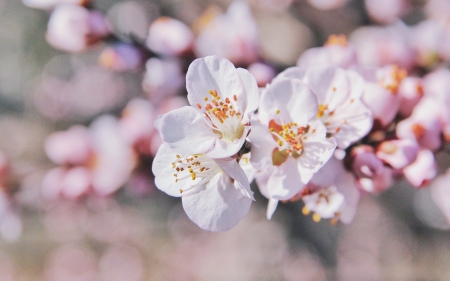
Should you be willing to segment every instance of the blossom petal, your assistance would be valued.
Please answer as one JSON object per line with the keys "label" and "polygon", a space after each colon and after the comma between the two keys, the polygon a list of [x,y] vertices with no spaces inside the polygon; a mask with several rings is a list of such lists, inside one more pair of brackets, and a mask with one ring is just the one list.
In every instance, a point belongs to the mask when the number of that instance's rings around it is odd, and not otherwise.
{"label": "blossom petal", "polygon": [[204,116],[192,107],[186,106],[178,109],[173,110],[166,114],[160,116],[155,122],[155,126],[164,142],[172,149],[177,152],[183,154],[205,153],[211,150],[213,147],[218,135],[214,133],[207,123]]}
{"label": "blossom petal", "polygon": [[207,56],[207,57],[196,59],[190,65],[186,75],[186,85],[188,93],[188,99],[191,105],[197,108],[201,112],[205,112],[206,105],[209,103],[212,97],[208,92],[216,90],[219,98],[223,101],[228,99],[233,107],[242,114],[246,111],[247,105],[247,98],[246,91],[239,73],[232,63],[227,59],[217,56]]}
{"label": "blossom petal", "polygon": [[336,141],[332,138],[329,139],[325,137],[326,135],[326,129],[324,125],[318,120],[314,120],[310,125],[308,136],[304,139],[303,144],[303,152],[299,159],[300,173],[301,171],[302,178],[307,178],[305,177],[311,176],[319,170],[323,166],[324,166],[333,154],[336,147]]}
{"label": "blossom petal", "polygon": [[311,179],[312,175],[302,176],[299,170],[298,161],[292,157],[288,157],[285,163],[278,167],[271,169],[270,174],[267,185],[268,187],[268,191],[270,194],[270,198],[281,200],[286,200],[290,199],[300,191],[307,183]]}
{"label": "blossom petal", "polygon": [[238,68],[237,70],[241,78],[246,93],[247,99],[247,105],[243,113],[243,118],[242,122],[245,124],[249,122],[252,114],[256,111],[259,105],[259,91],[258,86],[255,79],[251,73],[247,70],[242,68]]}
{"label": "blossom petal", "polygon": [[267,211],[266,215],[268,220],[270,220],[277,207],[279,200],[275,199],[269,199]]}
{"label": "blossom petal", "polygon": [[[195,181],[191,177],[181,176],[177,175],[177,171],[174,166],[175,162],[179,160],[176,153],[165,145],[163,143],[159,148],[153,161],[152,171],[155,176],[155,184],[157,188],[169,195],[176,197],[185,196],[199,191],[204,189],[204,184],[201,184],[202,180],[199,175]],[[211,161],[216,167],[208,167],[217,172],[221,169],[212,159]]]}
{"label": "blossom petal", "polygon": [[337,128],[336,131],[330,132],[336,140],[338,147],[344,149],[354,142],[359,140],[369,133],[372,128],[373,122],[372,114],[370,109],[366,107],[364,103],[361,100],[358,99],[349,101],[346,106],[343,106],[335,110],[333,117],[329,117],[328,121],[330,125]]}
{"label": "blossom petal", "polygon": [[273,150],[277,147],[277,143],[273,139],[268,127],[262,124],[258,121],[252,121],[252,131],[248,137],[252,145],[251,150],[251,156],[250,160],[253,166],[257,169],[261,170],[267,167],[272,166],[272,154]]}
{"label": "blossom petal", "polygon": [[332,111],[339,107],[349,96],[351,87],[345,70],[338,68],[311,68],[302,79],[311,89],[316,96],[319,104],[328,105],[328,109]]}
{"label": "blossom petal", "polygon": [[207,184],[205,189],[197,193],[182,197],[182,202],[185,212],[191,220],[203,229],[213,231],[226,231],[233,227],[248,213],[252,200],[245,196],[238,190],[234,186],[230,177],[224,173],[219,173]]}
{"label": "blossom petal", "polygon": [[244,171],[240,166],[236,159],[230,157],[225,159],[213,159],[222,169],[230,177],[235,180],[235,187],[240,190],[243,195],[253,200],[255,200],[253,196],[253,192],[251,191],[249,182],[247,177]]}
{"label": "blossom petal", "polygon": [[269,85],[262,95],[259,112],[259,117],[263,124],[268,124],[273,119],[280,124],[285,124],[291,122],[295,122],[299,124],[299,126],[304,126],[316,116],[318,111],[318,104],[315,96],[311,91],[308,86],[298,79],[292,79],[282,78]]}

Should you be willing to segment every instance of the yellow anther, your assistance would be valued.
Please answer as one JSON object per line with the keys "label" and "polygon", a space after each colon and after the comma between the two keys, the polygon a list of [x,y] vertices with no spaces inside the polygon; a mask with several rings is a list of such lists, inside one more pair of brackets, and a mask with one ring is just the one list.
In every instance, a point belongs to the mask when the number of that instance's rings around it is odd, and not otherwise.
{"label": "yellow anther", "polygon": [[318,222],[320,222],[321,218],[322,217],[318,214],[316,213],[315,212],[312,216],[313,221],[317,223]]}
{"label": "yellow anther", "polygon": [[279,114],[280,112],[281,111],[277,109],[276,112],[276,114]]}
{"label": "yellow anther", "polygon": [[177,154],[176,157],[176,158],[180,158],[181,156]]}
{"label": "yellow anther", "polygon": [[302,213],[305,215],[309,215],[310,213],[310,211],[305,205],[302,209]]}
{"label": "yellow anther", "polygon": [[279,146],[282,146],[283,144],[284,143],[280,140],[277,141]]}
{"label": "yellow anther", "polygon": [[208,97],[204,97],[204,101],[208,101]]}

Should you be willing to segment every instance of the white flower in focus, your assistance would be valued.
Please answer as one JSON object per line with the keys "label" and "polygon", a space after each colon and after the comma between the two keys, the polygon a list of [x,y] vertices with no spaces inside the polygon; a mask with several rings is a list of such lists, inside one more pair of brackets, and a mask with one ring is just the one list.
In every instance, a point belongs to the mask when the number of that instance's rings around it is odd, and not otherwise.
{"label": "white flower in focus", "polygon": [[169,195],[176,197],[182,197],[183,206],[189,218],[201,228],[212,231],[225,231],[235,226],[241,218],[245,216],[249,210],[253,197],[246,174],[234,158],[217,159],[213,159],[204,154],[191,154],[193,155],[178,154],[165,146],[161,145],[155,157],[152,169],[155,176],[155,183],[158,188]]}
{"label": "white flower in focus", "polygon": [[252,165],[261,172],[256,175],[256,180],[263,195],[270,199],[269,208],[275,208],[278,200],[289,200],[300,191],[309,181],[312,177],[328,160],[332,156],[336,146],[336,142],[333,138],[329,139],[325,136],[327,130],[320,120],[315,120],[318,110],[318,104],[315,96],[304,83],[297,79],[279,78],[266,88],[262,95],[258,116],[261,122],[253,122],[252,133],[249,137],[252,144],[251,159]]}
{"label": "white flower in focus", "polygon": [[189,67],[186,78],[188,97],[191,106],[183,107],[160,116],[155,122],[155,126],[164,142],[172,149],[183,154],[203,153],[212,158],[223,158],[235,155],[240,149],[250,131],[250,120],[251,116],[258,106],[259,94],[256,82],[252,75],[245,69],[236,68],[226,59],[215,56],[211,56],[195,60]]}
{"label": "white flower in focus", "polygon": [[338,147],[343,149],[347,148],[350,144],[359,140],[367,134],[372,129],[372,115],[370,110],[361,100],[365,87],[365,83],[362,77],[353,71],[336,68],[312,68],[304,69],[297,67],[292,67],[279,74],[276,79],[285,77],[301,79],[304,83],[308,85],[317,98],[319,104],[318,109],[317,118],[322,121],[327,129],[328,137],[335,137]]}

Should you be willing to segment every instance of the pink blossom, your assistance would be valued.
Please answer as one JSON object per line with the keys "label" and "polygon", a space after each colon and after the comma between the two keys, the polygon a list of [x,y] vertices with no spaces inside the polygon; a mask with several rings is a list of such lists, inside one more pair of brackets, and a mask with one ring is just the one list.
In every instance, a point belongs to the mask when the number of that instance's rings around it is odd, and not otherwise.
{"label": "pink blossom", "polygon": [[142,82],[142,88],[152,102],[159,103],[165,98],[176,95],[178,93],[185,83],[180,62],[173,59],[165,59],[151,58],[146,63],[146,70],[144,78]]}
{"label": "pink blossom", "polygon": [[117,44],[112,46],[105,48],[100,55],[98,59],[99,64],[106,68],[111,69],[117,71],[130,71],[137,70],[143,63],[144,54],[140,49],[134,46],[126,44]]}
{"label": "pink blossom", "polygon": [[421,78],[411,77],[405,77],[401,82],[398,92],[401,97],[401,101],[400,105],[399,112],[402,116],[406,117],[410,116],[414,108],[420,101],[424,94],[424,90],[423,81]]}
{"label": "pink blossom", "polygon": [[410,117],[399,122],[396,128],[396,134],[398,138],[405,139],[411,139],[417,141],[420,146],[434,151],[441,146],[441,138],[442,126],[440,120],[442,109],[441,105],[435,99],[426,97],[422,99],[414,109]]}
{"label": "pink blossom", "polygon": [[49,44],[58,49],[69,52],[79,52],[85,50],[87,47],[97,43],[109,34],[110,29],[105,17],[96,11],[92,12],[81,6],[67,4],[58,6],[52,13],[48,24],[46,37]]}
{"label": "pink blossom", "polygon": [[370,67],[385,66],[391,64],[395,64],[402,68],[409,69],[414,65],[414,53],[409,44],[410,35],[411,29],[401,22],[396,23],[387,27],[367,26],[361,27],[356,30],[350,35],[349,40],[355,47],[357,52],[358,60],[361,66],[366,67]]}
{"label": "pink blossom", "polygon": [[392,23],[396,21],[405,13],[407,8],[408,8],[408,4],[407,0],[365,0],[364,2],[367,11],[370,17],[375,20],[382,23]]}
{"label": "pink blossom", "polygon": [[360,74],[366,79],[366,86],[365,91],[362,97],[363,102],[371,109],[374,120],[378,120],[382,126],[387,126],[395,117],[400,107],[401,97],[398,93],[399,87],[402,81],[406,76],[406,71],[394,65],[376,69],[360,70]]}
{"label": "pink blossom", "polygon": [[428,0],[425,6],[425,12],[429,18],[431,18],[435,19],[439,21],[443,21],[447,20],[450,16],[450,2],[446,0]]}
{"label": "pink blossom", "polygon": [[431,19],[421,22],[412,28],[411,44],[416,54],[416,60],[419,65],[426,67],[431,67],[442,60],[445,61],[450,61],[450,29],[445,21],[441,22]]}
{"label": "pink blossom", "polygon": [[449,177],[450,173],[448,169],[445,174],[439,176],[431,182],[430,187],[431,196],[434,202],[440,209],[450,223],[450,198],[449,194],[450,192]]}
{"label": "pink blossom", "polygon": [[272,67],[268,65],[263,63],[256,62],[249,65],[248,70],[255,78],[258,85],[258,87],[263,87],[270,83],[275,76],[275,71]]}
{"label": "pink blossom", "polygon": [[146,43],[151,50],[165,56],[178,56],[190,51],[193,45],[194,37],[192,32],[187,25],[180,21],[169,17],[160,17],[150,25],[148,37]]}
{"label": "pink blossom", "polygon": [[309,49],[304,52],[300,57],[297,62],[297,66],[302,67],[330,66],[346,68],[350,68],[357,65],[357,60],[356,51],[353,45],[349,44],[346,39],[345,35],[331,35],[328,40],[323,47],[318,47]]}
{"label": "pink blossom", "polygon": [[256,23],[246,2],[238,1],[234,1],[229,7],[226,13],[215,12],[207,11],[204,17],[208,17],[209,21],[205,20],[203,23],[198,25],[199,33],[195,43],[195,52],[200,57],[211,55],[218,55],[226,58],[235,64],[249,64],[257,60],[259,53],[259,48],[258,31]]}
{"label": "pink blossom", "polygon": [[370,193],[377,193],[385,190],[391,186],[392,182],[392,170],[389,168],[383,165],[383,163],[375,154],[372,148],[368,146],[363,145],[353,148],[351,153],[352,161],[352,169],[355,174],[356,175],[359,187],[363,190]]}
{"label": "pink blossom", "polygon": [[[67,198],[75,199],[85,194],[92,190],[97,194],[103,196],[109,195],[125,184],[136,164],[136,157],[133,149],[126,141],[121,134],[117,120],[111,116],[102,116],[93,122],[89,130],[82,127],[74,127],[65,132],[59,132],[49,137],[46,143],[46,151],[48,151],[48,156],[57,163],[65,166],[52,169],[47,174],[43,180],[42,186],[44,197],[52,199],[61,195]],[[75,150],[71,151],[72,145]]]}
{"label": "pink blossom", "polygon": [[305,206],[302,211],[304,215],[314,212],[313,216],[313,220],[317,221],[322,218],[331,219],[333,223],[339,220],[346,224],[350,223],[355,215],[360,196],[360,192],[357,186],[355,177],[344,168],[343,162],[332,157],[312,178],[300,195],[305,203]]}
{"label": "pink blossom", "polygon": [[428,107],[424,107],[421,111],[422,115],[425,116],[427,110],[431,110],[428,119],[432,117],[438,118],[442,124],[443,128],[442,129],[446,140],[450,140],[450,114],[448,110],[450,107],[450,70],[443,68],[435,71],[425,76],[423,81],[424,87],[425,96],[429,97],[435,101],[434,103],[428,102],[426,103],[431,105]]}
{"label": "pink blossom", "polygon": [[413,140],[409,139],[401,139],[399,140],[392,140],[383,142],[377,147],[376,152],[376,156],[395,169],[401,169],[409,165],[415,161],[419,151],[419,147],[417,143]]}
{"label": "pink blossom", "polygon": [[69,130],[65,131],[52,133],[45,141],[44,148],[47,155],[54,163],[62,165],[66,164],[73,165],[79,165],[87,162],[91,156],[91,150],[89,134],[87,128],[82,126],[72,126]]}

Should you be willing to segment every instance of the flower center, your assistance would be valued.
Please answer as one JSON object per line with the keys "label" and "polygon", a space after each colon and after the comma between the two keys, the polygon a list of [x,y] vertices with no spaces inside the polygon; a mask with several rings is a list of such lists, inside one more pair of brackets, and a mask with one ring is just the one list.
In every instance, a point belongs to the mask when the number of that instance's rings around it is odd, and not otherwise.
{"label": "flower center", "polygon": [[407,72],[406,70],[401,68],[396,65],[394,65],[390,71],[389,75],[386,76],[388,77],[383,77],[379,82],[382,86],[391,92],[392,94],[396,94],[403,79],[407,76]]}
{"label": "flower center", "polygon": [[324,46],[328,46],[332,45],[346,47],[348,44],[347,40],[345,35],[342,34],[338,35],[334,35],[334,34],[329,36],[327,41],[324,45]]}
{"label": "flower center", "polygon": [[[228,98],[221,100],[221,98],[218,94],[216,90],[211,90],[208,92],[211,97],[205,96],[203,101],[207,102],[210,98],[212,102],[205,104],[205,114],[211,122],[211,125],[214,133],[218,134],[221,137],[219,138],[232,143],[235,139],[240,139],[244,132],[244,126],[242,123],[242,114],[233,105],[238,99],[236,95],[233,96],[233,102]],[[196,105],[200,109],[203,107],[199,104]]]}
{"label": "flower center", "polygon": [[220,167],[214,160],[203,154],[197,154],[189,156],[184,158],[177,154],[175,161],[171,163],[172,167],[175,173],[173,175],[175,179],[175,182],[187,182],[184,180],[190,180],[190,187],[186,189],[180,189],[180,193],[201,185],[207,182],[218,173],[221,169]]}
{"label": "flower center", "polygon": [[296,158],[300,157],[303,152],[303,146],[302,139],[304,135],[308,132],[310,126],[304,127],[298,126],[298,123],[292,122],[282,125],[277,124],[273,119],[269,123],[269,129],[274,139],[278,145],[272,153],[272,159],[273,165],[278,166],[285,162],[289,156]]}

